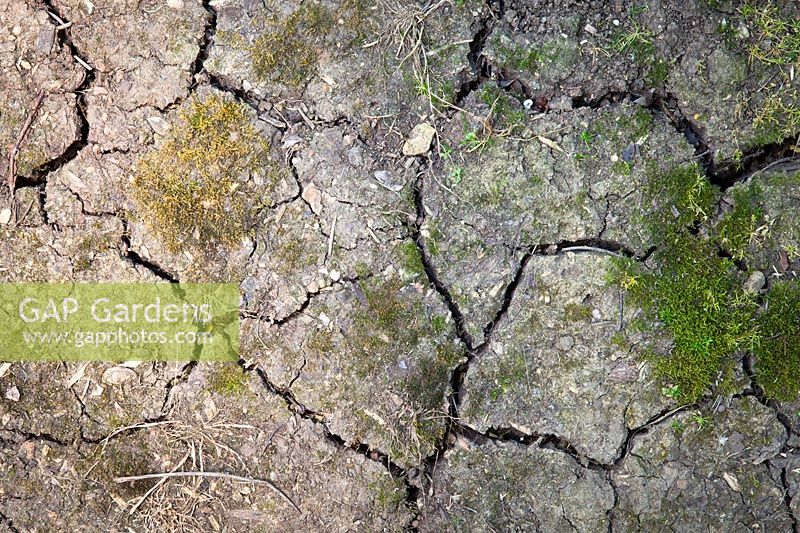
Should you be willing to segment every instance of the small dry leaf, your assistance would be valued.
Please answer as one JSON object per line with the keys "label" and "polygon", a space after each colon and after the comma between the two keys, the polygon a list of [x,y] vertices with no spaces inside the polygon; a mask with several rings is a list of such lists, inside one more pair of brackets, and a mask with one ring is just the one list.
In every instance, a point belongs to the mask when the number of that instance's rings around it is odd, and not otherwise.
{"label": "small dry leaf", "polygon": [[302,198],[308,203],[312,210],[316,214],[320,214],[322,210],[322,196],[318,188],[313,184],[313,183],[307,186],[306,186],[302,193]]}
{"label": "small dry leaf", "polygon": [[779,266],[782,273],[788,270],[790,265],[787,252],[783,250],[779,250]]}
{"label": "small dry leaf", "polygon": [[381,417],[377,414],[373,412],[366,409],[362,409],[363,412],[368,416],[374,420],[381,426],[386,426],[386,421]]}
{"label": "small dry leaf", "polygon": [[288,135],[283,142],[283,149],[288,149],[302,142],[304,140],[300,136],[296,135]]}
{"label": "small dry leaf", "polygon": [[151,116],[146,119],[148,123],[156,134],[163,136],[167,135],[171,128],[170,124],[162,118],[157,116]]}
{"label": "small dry leaf", "polygon": [[67,382],[67,387],[70,388],[83,378],[85,374],[85,370],[89,363],[85,362],[79,365],[79,366]]}
{"label": "small dry leaf", "polygon": [[608,377],[609,381],[620,383],[635,382],[639,379],[639,372],[638,367],[626,362],[619,363],[609,374]]}
{"label": "small dry leaf", "polygon": [[540,135],[536,137],[541,143],[548,147],[561,153],[564,153],[564,151],[558,144],[551,140]]}
{"label": "small dry leaf", "polygon": [[218,414],[219,410],[215,403],[213,399],[209,396],[203,401],[202,410],[206,420],[213,420],[216,416]]}
{"label": "small dry leaf", "polygon": [[136,379],[137,375],[133,370],[120,366],[116,366],[106,369],[104,372],[102,378],[103,383],[114,385],[120,385],[128,381]]}
{"label": "small dry leaf", "polygon": [[15,386],[12,386],[11,388],[7,390],[5,394],[5,398],[11,401],[17,402],[20,398],[20,393],[19,389]]}
{"label": "small dry leaf", "polygon": [[335,81],[329,76],[323,75],[319,75],[320,78],[327,84],[332,87],[336,85]]}
{"label": "small dry leaf", "polygon": [[729,474],[728,472],[723,472],[723,478],[732,490],[736,492],[741,492],[739,483],[737,479],[733,474]]}

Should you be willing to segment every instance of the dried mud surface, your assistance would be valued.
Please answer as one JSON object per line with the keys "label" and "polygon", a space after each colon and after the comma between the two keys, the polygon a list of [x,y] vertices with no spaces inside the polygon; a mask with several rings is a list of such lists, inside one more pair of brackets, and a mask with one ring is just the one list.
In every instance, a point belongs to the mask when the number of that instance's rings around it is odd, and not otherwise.
{"label": "dried mud surface", "polygon": [[[800,261],[778,251],[800,243],[800,193],[794,135],[766,139],[753,124],[777,70],[753,65],[742,51],[754,28],[723,31],[745,3],[736,1],[406,0],[119,0],[9,0],[0,7],[0,176],[12,186],[0,185],[0,281],[235,282],[241,289],[242,352],[238,363],[0,363],[0,531],[796,531],[800,500],[800,403],[769,401],[752,379],[752,361],[739,356],[734,391],[680,406],[642,353],[657,340],[630,326],[641,314],[608,279],[614,255],[649,265],[658,242],[646,225],[658,208],[644,193],[654,174],[696,162],[723,194],[710,219],[722,218],[738,190],[757,184],[771,232],[749,250],[767,285],[800,272]],[[239,112],[233,141],[260,140],[244,152],[259,164],[237,167],[233,188],[246,216],[227,206],[233,224],[168,236],[138,195],[140,169],[152,160],[169,170],[182,163],[167,151],[201,105],[233,105]],[[200,475],[119,482],[119,477],[180,472],[225,474]],[[642,50],[619,43],[636,31],[651,42]]]}

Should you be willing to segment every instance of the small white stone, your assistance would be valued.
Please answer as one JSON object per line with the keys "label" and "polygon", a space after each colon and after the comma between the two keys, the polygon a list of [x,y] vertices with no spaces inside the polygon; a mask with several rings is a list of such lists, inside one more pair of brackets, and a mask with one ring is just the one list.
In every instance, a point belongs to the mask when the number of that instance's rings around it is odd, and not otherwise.
{"label": "small white stone", "polygon": [[183,0],[167,0],[167,3],[168,7],[175,9],[183,9],[184,5],[184,4]]}
{"label": "small white stone", "polygon": [[332,281],[336,282],[340,280],[341,276],[340,272],[336,270],[332,270],[329,275]]}
{"label": "small white stone", "polygon": [[329,317],[323,312],[324,313],[320,313],[319,318],[320,322],[326,327],[330,324],[331,321]]}
{"label": "small white stone", "polygon": [[1,210],[0,211],[0,224],[5,225],[7,225],[10,221],[12,216],[12,212],[10,208],[5,208]]}
{"label": "small white stone", "polygon": [[427,153],[430,147],[436,131],[430,124],[422,123],[415,126],[412,130],[408,138],[402,147],[402,151],[405,156],[414,156]]}
{"label": "small white stone", "polygon": [[566,352],[572,349],[575,344],[575,341],[573,337],[568,335],[564,335],[559,338],[556,342],[556,348],[561,351]]}
{"label": "small white stone", "polygon": [[747,24],[741,23],[738,27],[737,29],[736,36],[738,39],[743,40],[749,38],[750,34],[749,30],[746,25]]}

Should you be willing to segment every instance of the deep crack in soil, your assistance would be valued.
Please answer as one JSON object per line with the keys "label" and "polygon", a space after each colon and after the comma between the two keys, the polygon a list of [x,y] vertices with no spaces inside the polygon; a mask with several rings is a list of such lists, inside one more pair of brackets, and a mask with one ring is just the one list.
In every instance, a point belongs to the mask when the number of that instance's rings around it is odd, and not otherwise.
{"label": "deep crack in soil", "polygon": [[[81,84],[71,92],[76,95],[76,110],[78,125],[74,140],[61,155],[36,167],[32,174],[31,183],[27,183],[25,179],[20,180],[20,185],[33,185],[43,183],[46,179],[47,175],[58,170],[77,157],[81,150],[88,145],[90,126],[86,113],[86,92],[91,89],[96,78],[96,72],[92,69],[87,69],[77,61],[84,74]],[[57,30],[58,45],[62,47],[66,46],[73,58],[79,58],[83,63],[88,64],[87,56],[82,53],[73,42],[71,35],[71,26],[66,26]],[[40,0],[45,10],[59,18],[65,26],[69,23],[53,5],[51,0]],[[53,25],[57,27],[56,21],[52,20]]]}

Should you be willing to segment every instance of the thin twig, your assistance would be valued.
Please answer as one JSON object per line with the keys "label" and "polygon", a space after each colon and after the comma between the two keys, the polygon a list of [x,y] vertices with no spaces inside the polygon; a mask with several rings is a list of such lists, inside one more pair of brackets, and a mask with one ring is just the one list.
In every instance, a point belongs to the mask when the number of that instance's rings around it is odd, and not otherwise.
{"label": "thin twig", "polygon": [[336,227],[337,220],[337,216],[338,215],[334,214],[332,225],[327,248],[327,252],[325,258],[326,263],[331,256],[333,249],[335,231]]}
{"label": "thin twig", "polygon": [[249,478],[221,472],[193,471],[187,472],[182,472],[157,473],[132,476],[118,477],[113,480],[117,483],[133,482],[143,480],[168,478],[191,477],[195,477],[218,478],[247,483],[266,485],[287,502],[294,507],[297,512],[302,514],[301,510],[287,494],[271,482],[267,480],[255,478]]}
{"label": "thin twig", "polygon": [[[798,156],[792,156],[779,159],[770,163],[764,167],[752,173],[749,177],[752,177],[765,172],[773,167],[787,163],[798,162],[800,159]],[[796,170],[796,168],[791,167],[787,170]]]}
{"label": "thin twig", "polygon": [[20,217],[16,217],[16,219],[14,223],[14,227],[22,223],[28,215],[30,212],[34,204],[37,200],[34,198],[30,203],[24,214]]}
{"label": "thin twig", "polygon": [[11,194],[13,195],[16,183],[16,159],[22,144],[30,129],[34,119],[41,105],[46,93],[42,90],[38,94],[32,105],[29,113],[25,121],[9,154],[7,182]]}
{"label": "thin twig", "polygon": [[601,248],[590,246],[572,246],[561,249],[562,252],[594,252],[598,253],[611,255],[620,258],[625,258],[624,255],[613,251]]}

